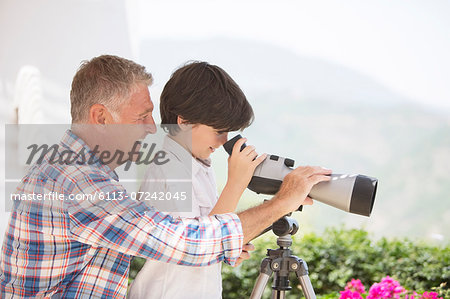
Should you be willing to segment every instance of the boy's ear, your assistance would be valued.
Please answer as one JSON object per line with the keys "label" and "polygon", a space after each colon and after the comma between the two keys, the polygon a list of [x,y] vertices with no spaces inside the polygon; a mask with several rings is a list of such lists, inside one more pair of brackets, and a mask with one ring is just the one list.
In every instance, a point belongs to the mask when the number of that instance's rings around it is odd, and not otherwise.
{"label": "boy's ear", "polygon": [[192,126],[188,123],[189,122],[185,120],[180,116],[178,116],[177,119],[177,123],[179,127],[182,131],[186,131],[190,130]]}

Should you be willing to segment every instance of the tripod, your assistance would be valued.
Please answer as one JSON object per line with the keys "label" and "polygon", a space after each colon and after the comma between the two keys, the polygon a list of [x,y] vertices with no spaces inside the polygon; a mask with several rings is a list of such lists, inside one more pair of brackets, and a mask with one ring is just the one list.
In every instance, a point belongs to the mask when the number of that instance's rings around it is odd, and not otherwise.
{"label": "tripod", "polygon": [[250,297],[250,299],[254,299],[261,298],[267,283],[273,272],[274,276],[272,290],[272,299],[285,299],[285,292],[292,289],[289,284],[289,274],[294,271],[298,278],[303,292],[307,299],[315,299],[316,297],[308,275],[308,270],[306,262],[296,256],[294,256],[289,248],[292,244],[292,237],[298,230],[298,224],[296,220],[287,215],[276,221],[272,226],[265,230],[265,232],[271,229],[278,236],[277,241],[278,249],[267,249],[267,258],[264,258],[261,264],[260,273],[256,281]]}

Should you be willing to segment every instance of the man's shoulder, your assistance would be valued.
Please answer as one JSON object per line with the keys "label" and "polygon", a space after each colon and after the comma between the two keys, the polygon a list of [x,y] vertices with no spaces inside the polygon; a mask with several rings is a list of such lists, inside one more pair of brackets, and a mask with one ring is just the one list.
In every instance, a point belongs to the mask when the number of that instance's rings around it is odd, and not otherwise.
{"label": "man's shoulder", "polygon": [[53,189],[63,189],[65,192],[88,191],[87,189],[94,187],[97,189],[103,185],[108,185],[112,188],[124,189],[120,184],[116,181],[105,171],[93,165],[82,164],[82,165],[74,163],[70,164],[55,163],[51,163],[47,160],[45,160],[41,163],[33,165],[23,179],[23,184],[46,185],[53,186]]}

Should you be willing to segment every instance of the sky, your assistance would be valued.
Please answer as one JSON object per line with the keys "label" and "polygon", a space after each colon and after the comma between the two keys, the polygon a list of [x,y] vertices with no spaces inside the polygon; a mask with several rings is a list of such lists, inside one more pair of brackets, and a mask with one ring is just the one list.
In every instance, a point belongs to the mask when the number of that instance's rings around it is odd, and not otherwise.
{"label": "sky", "polygon": [[[179,41],[230,39],[250,40],[274,45],[304,57],[317,58],[333,65],[341,65],[375,80],[399,94],[405,99],[419,102],[443,111],[450,118],[450,27],[450,1],[360,0],[337,1],[328,0],[306,1],[301,0],[259,1],[224,1],[126,0],[128,4],[129,33],[133,49],[139,52],[139,43],[146,39],[163,39]],[[18,51],[18,56],[29,51],[42,51],[44,57],[51,56],[51,68],[69,74],[63,78],[71,79],[79,61],[106,49],[114,49],[113,53],[134,57],[129,49],[122,10],[122,1],[116,1],[114,5],[97,0],[84,0],[67,8],[67,3],[54,6],[50,13],[56,18],[42,18],[49,6],[31,5],[24,0],[14,12],[19,16],[28,16],[26,22],[10,12],[4,14],[16,21],[3,28],[13,36],[13,40],[24,40],[28,42]],[[44,35],[27,32],[34,36],[15,36],[17,32],[30,28],[45,31]],[[87,20],[95,23],[87,35],[83,26],[71,26],[72,22],[78,22],[81,18],[84,26],[92,26]],[[9,87],[0,80],[0,97]],[[0,1],[0,8],[5,3],[15,7],[16,1]],[[50,112],[67,107],[62,105],[55,107],[52,103]],[[0,225],[6,225],[7,217],[0,217]],[[6,109],[2,109],[1,119],[6,121]],[[39,26],[32,27],[31,16]],[[56,7],[62,13],[54,14]],[[55,19],[60,26],[54,26]],[[59,63],[54,63],[53,55]],[[78,39],[85,42],[77,44]]]}
{"label": "sky", "polygon": [[137,16],[133,30],[137,30],[138,39],[157,38],[189,40],[223,37],[261,41],[289,49],[300,55],[323,59],[355,70],[373,78],[394,91],[410,99],[438,109],[450,110],[450,33],[450,2],[442,0],[428,1],[390,1],[386,0],[368,1],[355,0],[345,1],[324,0],[314,1],[240,1],[236,0],[226,1],[150,1],[140,0],[134,8],[133,16]]}

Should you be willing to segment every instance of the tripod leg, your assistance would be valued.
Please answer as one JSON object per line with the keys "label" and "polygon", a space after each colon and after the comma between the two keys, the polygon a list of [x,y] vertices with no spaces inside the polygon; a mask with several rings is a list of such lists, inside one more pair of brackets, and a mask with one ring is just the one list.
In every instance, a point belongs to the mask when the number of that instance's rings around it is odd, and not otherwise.
{"label": "tripod leg", "polygon": [[285,291],[272,290],[272,299],[285,299]]}
{"label": "tripod leg", "polygon": [[266,273],[260,273],[255,283],[254,287],[250,296],[250,299],[257,299],[261,298],[267,283],[270,277],[270,275]]}
{"label": "tripod leg", "polygon": [[306,299],[316,299],[316,296],[310,280],[308,275],[306,275],[298,277],[300,282],[301,287]]}
{"label": "tripod leg", "polygon": [[262,295],[269,279],[272,273],[270,266],[271,259],[270,258],[266,258],[261,262],[260,273],[255,283],[254,287],[250,296],[250,299],[255,299],[262,298]]}
{"label": "tripod leg", "polygon": [[307,263],[300,259],[296,262],[298,262],[298,267],[295,272],[297,277],[298,277],[301,287],[306,299],[316,299],[316,296],[309,277],[308,274],[308,270]]}

